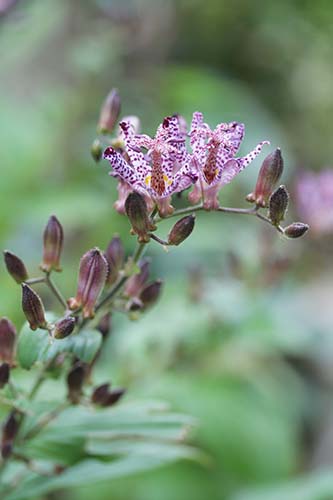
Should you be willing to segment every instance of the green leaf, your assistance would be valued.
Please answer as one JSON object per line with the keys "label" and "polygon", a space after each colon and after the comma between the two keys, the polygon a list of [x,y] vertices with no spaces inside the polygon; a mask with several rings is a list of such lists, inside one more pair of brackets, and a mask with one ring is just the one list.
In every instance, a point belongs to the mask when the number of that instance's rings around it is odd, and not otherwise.
{"label": "green leaf", "polygon": [[34,331],[31,330],[28,323],[25,323],[22,328],[19,337],[17,351],[17,358],[21,367],[25,369],[30,369],[48,347],[50,343],[50,340],[48,332],[44,330],[38,329]]}
{"label": "green leaf", "polygon": [[91,329],[92,330],[84,330],[76,334],[74,334],[64,339],[54,339],[47,349],[41,352],[39,360],[44,361],[48,361],[58,354],[66,352],[72,353],[82,361],[88,363],[89,363],[93,360],[101,345],[102,341],[102,336],[99,331]]}

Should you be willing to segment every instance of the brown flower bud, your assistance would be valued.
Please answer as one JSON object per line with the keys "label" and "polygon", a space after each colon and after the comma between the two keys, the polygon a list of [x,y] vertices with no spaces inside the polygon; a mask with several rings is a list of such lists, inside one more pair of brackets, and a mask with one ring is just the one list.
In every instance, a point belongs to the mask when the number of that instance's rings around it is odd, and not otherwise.
{"label": "brown flower bud", "polygon": [[28,273],[24,264],[22,260],[14,254],[6,250],[5,249],[4,256],[5,264],[8,272],[17,283],[20,284],[24,281],[28,279]]}
{"label": "brown flower bud", "polygon": [[104,314],[100,320],[97,326],[97,328],[101,333],[103,337],[104,338],[105,338],[110,334],[111,330],[111,319],[112,317],[110,312]]}
{"label": "brown flower bud", "polygon": [[91,399],[91,400],[93,404],[97,404],[103,406],[107,403],[110,393],[110,385],[109,383],[105,383],[95,388],[92,394]]}
{"label": "brown flower bud", "polygon": [[150,259],[142,259],[139,263],[140,272],[132,276],[127,280],[124,291],[126,296],[134,298],[139,296],[149,277],[150,263]]}
{"label": "brown flower bud", "polygon": [[43,259],[40,267],[43,271],[48,272],[53,270],[57,271],[61,271],[60,262],[60,258],[62,250],[63,244],[63,229],[61,225],[56,216],[52,215],[49,219],[43,234],[43,241],[44,245],[43,250]]}
{"label": "brown flower bud", "polygon": [[125,210],[128,217],[131,223],[132,227],[132,232],[138,235],[139,242],[148,242],[150,238],[148,232],[156,229],[156,227],[151,221],[148,214],[148,210],[146,202],[143,196],[137,192],[133,192],[128,195],[125,204]]}
{"label": "brown flower bud", "polygon": [[13,443],[19,429],[19,421],[17,417],[17,411],[12,411],[9,416],[5,422],[3,426],[2,432],[1,449],[1,454],[3,459],[6,460],[12,454]]}
{"label": "brown flower bud", "polygon": [[22,308],[27,320],[28,320],[31,329],[35,330],[38,328],[47,329],[47,322],[45,318],[45,313],[43,304],[40,298],[36,292],[26,284],[22,282]]}
{"label": "brown flower bud", "polygon": [[271,195],[283,172],[283,159],[281,153],[281,151],[278,147],[274,152],[268,155],[264,160],[260,169],[255,189],[255,191],[246,197],[247,201],[254,202],[261,207],[266,207],[270,196]]}
{"label": "brown flower bud", "polygon": [[102,158],[103,151],[103,147],[100,140],[99,139],[95,139],[92,144],[90,149],[91,155],[95,162],[98,163]]}
{"label": "brown flower bud", "polygon": [[1,389],[8,383],[9,379],[10,372],[10,368],[8,363],[4,363],[0,365],[0,389]]}
{"label": "brown flower bud", "polygon": [[1,361],[5,362],[12,366],[13,362],[16,336],[16,329],[12,322],[5,318],[0,318],[0,360]]}
{"label": "brown flower bud", "polygon": [[122,398],[126,391],[126,389],[120,388],[118,389],[116,389],[112,390],[108,397],[106,403],[102,406],[112,406],[115,404]]}
{"label": "brown flower bud", "polygon": [[288,206],[289,199],[289,195],[284,185],[282,185],[274,191],[270,198],[269,203],[269,217],[271,221],[274,225],[278,226],[285,216]]}
{"label": "brown flower bud", "polygon": [[124,248],[121,239],[117,235],[112,238],[105,252],[105,256],[109,265],[109,271],[108,276],[106,281],[108,285],[111,285],[117,281],[119,275],[119,271],[122,267],[124,263],[125,255]]}
{"label": "brown flower bud", "polygon": [[284,229],[284,234],[289,238],[293,238],[293,239],[301,237],[309,230],[309,225],[299,222],[295,222],[288,226]]}
{"label": "brown flower bud", "polygon": [[102,106],[99,120],[98,129],[98,133],[111,133],[119,117],[121,108],[121,101],[119,93],[116,89],[112,89],[107,96]]}
{"label": "brown flower bud", "polygon": [[102,253],[98,248],[94,248],[83,255],[80,262],[78,284],[76,297],[68,300],[69,309],[75,309],[82,306],[84,318],[92,318],[94,315],[94,307],[99,296],[104,286],[108,272],[108,264],[106,259]]}
{"label": "brown flower bud", "polygon": [[182,243],[192,232],[195,224],[195,215],[190,215],[184,217],[175,223],[168,236],[168,241],[169,245],[178,245]]}
{"label": "brown flower bud", "polygon": [[82,393],[82,388],[84,383],[86,372],[85,366],[79,363],[70,370],[67,376],[68,398],[73,404],[77,404],[80,400]]}
{"label": "brown flower bud", "polygon": [[159,297],[161,292],[162,282],[161,280],[157,280],[152,283],[148,285],[144,288],[143,289],[139,297],[142,303],[144,309],[150,307],[156,303]]}
{"label": "brown flower bud", "polygon": [[64,318],[63,318],[56,322],[54,326],[54,328],[52,332],[53,337],[57,339],[62,339],[70,335],[73,331],[75,327],[76,321],[74,317],[69,316]]}

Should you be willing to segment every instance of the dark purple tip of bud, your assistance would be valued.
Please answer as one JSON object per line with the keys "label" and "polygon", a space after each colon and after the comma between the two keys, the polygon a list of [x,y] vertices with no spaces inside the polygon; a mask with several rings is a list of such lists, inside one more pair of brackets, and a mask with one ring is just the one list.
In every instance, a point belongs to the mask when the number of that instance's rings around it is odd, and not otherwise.
{"label": "dark purple tip of bud", "polygon": [[76,297],[69,299],[68,304],[70,309],[75,309],[82,306],[84,318],[92,318],[94,315],[94,307],[98,298],[104,287],[108,273],[108,263],[105,257],[98,248],[94,248],[83,255],[80,262],[78,284]]}
{"label": "dark purple tip of bud", "polygon": [[4,363],[0,365],[0,389],[1,389],[8,383],[9,379],[10,372],[10,368],[8,363]]}
{"label": "dark purple tip of bud", "polygon": [[118,120],[120,114],[121,108],[121,101],[119,93],[116,89],[112,89],[107,96],[102,106],[99,120],[98,129],[99,133],[111,133]]}
{"label": "dark purple tip of bud", "polygon": [[22,282],[22,308],[27,320],[28,320],[31,329],[35,330],[38,328],[47,329],[47,322],[45,318],[45,313],[43,304],[40,298],[36,292],[26,284]]}
{"label": "dark purple tip of bud", "polygon": [[288,226],[284,229],[284,234],[289,238],[293,238],[293,239],[302,237],[309,229],[309,225],[299,222],[295,222]]}
{"label": "dark purple tip of bud", "polygon": [[4,256],[5,264],[8,272],[17,283],[20,284],[28,279],[28,273],[24,264],[22,260],[14,254],[6,250],[5,249]]}
{"label": "dark purple tip of bud", "polygon": [[16,329],[12,322],[6,318],[1,318],[0,321],[0,361],[6,362],[10,365],[14,364],[13,363],[14,354],[16,337]]}
{"label": "dark purple tip of bud", "polygon": [[95,139],[92,144],[90,149],[91,155],[95,162],[97,163],[102,159],[103,151],[103,147],[101,142],[99,139]]}
{"label": "dark purple tip of bud", "polygon": [[139,297],[139,296],[149,277],[150,267],[150,259],[142,259],[139,263],[140,272],[130,277],[127,281],[124,292],[129,297]]}
{"label": "dark purple tip of bud", "polygon": [[116,389],[112,390],[108,397],[106,404],[102,405],[105,406],[112,406],[118,402],[124,395],[126,391],[126,389],[120,388],[118,389]]}
{"label": "dark purple tip of bud", "polygon": [[289,196],[288,192],[285,187],[282,185],[274,191],[270,198],[269,203],[269,217],[273,225],[278,226],[285,216],[288,206],[289,200]]}
{"label": "dark purple tip of bud", "polygon": [[40,267],[43,271],[47,272],[51,272],[53,270],[58,272],[61,271],[60,263],[60,259],[63,246],[63,230],[62,226],[56,216],[52,215],[49,219],[44,231],[43,238],[43,259]]}
{"label": "dark purple tip of bud", "polygon": [[112,316],[110,312],[109,312],[102,316],[97,326],[97,328],[101,333],[103,337],[104,338],[105,338],[110,334],[112,326]]}
{"label": "dark purple tip of bud", "polygon": [[5,422],[2,429],[1,453],[3,459],[7,459],[11,455],[13,447],[13,443],[19,429],[19,422],[16,411],[12,411]]}
{"label": "dark purple tip of bud", "polygon": [[148,242],[150,238],[148,232],[156,229],[156,227],[151,221],[148,214],[148,210],[146,202],[143,196],[137,192],[133,192],[128,195],[125,204],[125,210],[128,217],[132,226],[132,231],[139,236],[138,237],[139,242]]}
{"label": "dark purple tip of bud", "polygon": [[150,307],[156,303],[160,296],[162,284],[162,280],[156,280],[156,281],[148,285],[144,288],[143,289],[139,297],[142,303],[144,308]]}
{"label": "dark purple tip of bud", "polygon": [[116,282],[119,275],[119,271],[123,266],[125,257],[125,253],[123,245],[121,240],[119,236],[115,235],[110,242],[105,252],[105,256],[109,265],[109,271],[107,279],[107,284],[110,285]]}
{"label": "dark purple tip of bud", "polygon": [[95,404],[103,406],[107,403],[110,393],[110,385],[109,383],[105,383],[95,388],[92,394],[91,399],[92,403]]}
{"label": "dark purple tip of bud", "polygon": [[67,376],[68,398],[73,404],[77,404],[79,401],[82,394],[82,389],[84,382],[86,374],[86,370],[84,366],[79,363],[74,366],[69,372]]}
{"label": "dark purple tip of bud", "polygon": [[194,228],[195,222],[195,215],[190,215],[184,217],[175,223],[168,236],[168,241],[169,245],[173,245],[177,246],[182,243],[185,239],[189,237],[192,232]]}
{"label": "dark purple tip of bud", "polygon": [[261,207],[266,207],[270,196],[271,195],[283,172],[283,160],[280,148],[278,148],[265,158],[260,169],[254,193],[252,193],[247,196],[247,201],[254,202]]}
{"label": "dark purple tip of bud", "polygon": [[55,323],[53,331],[52,330],[53,337],[57,339],[61,339],[65,338],[70,335],[73,331],[75,327],[76,321],[74,317],[69,316],[62,319],[61,319]]}

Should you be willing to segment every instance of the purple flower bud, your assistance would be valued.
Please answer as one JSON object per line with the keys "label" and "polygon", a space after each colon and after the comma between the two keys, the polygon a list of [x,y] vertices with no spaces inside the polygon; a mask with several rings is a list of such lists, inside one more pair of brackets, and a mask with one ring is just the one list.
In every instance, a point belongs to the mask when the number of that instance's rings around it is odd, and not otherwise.
{"label": "purple flower bud", "polygon": [[101,333],[103,337],[104,338],[105,338],[110,334],[111,330],[111,317],[112,317],[110,312],[109,312],[102,316],[97,326],[97,328]]}
{"label": "purple flower bud", "polygon": [[47,329],[47,322],[45,318],[45,313],[43,304],[40,298],[36,292],[26,284],[22,282],[22,308],[27,320],[28,320],[31,329],[35,330],[38,328]]}
{"label": "purple flower bud", "polygon": [[13,363],[16,335],[16,329],[12,322],[5,318],[0,318],[0,360],[9,364],[12,365]]}
{"label": "purple flower bud", "polygon": [[298,238],[303,236],[309,229],[309,225],[299,222],[295,222],[288,226],[284,229],[284,234],[289,238]]}
{"label": "purple flower bud", "polygon": [[92,318],[94,315],[94,307],[99,296],[102,291],[105,284],[108,272],[108,264],[106,259],[102,253],[98,248],[94,248],[83,255],[80,262],[78,284],[76,297],[68,300],[69,309],[75,309],[79,307],[83,307],[83,318]]}
{"label": "purple flower bud", "polygon": [[175,223],[168,236],[168,241],[169,245],[178,245],[182,243],[192,232],[195,224],[195,215],[190,215],[184,217]]}
{"label": "purple flower bud", "polygon": [[6,267],[8,272],[17,283],[20,284],[24,281],[28,279],[28,273],[24,264],[22,260],[14,254],[6,250],[4,253],[4,258]]}
{"label": "purple flower bud", "polygon": [[143,289],[139,297],[142,303],[144,309],[150,307],[156,303],[159,297],[161,292],[162,282],[161,280],[157,280],[152,283],[148,285],[144,288]]}
{"label": "purple flower bud", "polygon": [[105,383],[95,388],[92,394],[91,399],[92,403],[95,404],[103,406],[107,403],[110,393],[110,385],[109,383]]}
{"label": "purple flower bud", "polygon": [[82,389],[86,375],[86,371],[85,366],[79,363],[74,366],[69,372],[67,376],[68,398],[73,404],[77,404],[80,400],[82,393]]}
{"label": "purple flower bud", "polygon": [[75,327],[76,321],[74,317],[69,316],[62,319],[61,319],[55,323],[54,328],[52,332],[53,337],[57,339],[62,339],[70,335],[73,331]]}
{"label": "purple flower bud", "polygon": [[40,267],[43,271],[48,272],[53,270],[57,271],[61,271],[60,262],[60,258],[62,250],[63,244],[63,229],[61,225],[56,216],[52,215],[49,219],[43,234],[43,241],[44,245],[43,250],[43,259]]}
{"label": "purple flower bud", "polygon": [[148,214],[148,210],[146,202],[143,196],[136,192],[131,192],[128,196],[125,203],[125,210],[128,217],[131,223],[132,227],[132,232],[138,235],[139,242],[148,242],[150,238],[148,232],[156,229],[156,227],[151,221]]}
{"label": "purple flower bud", "polygon": [[102,106],[99,120],[98,129],[99,133],[111,133],[119,117],[121,108],[121,101],[119,93],[116,89],[112,89],[107,96]]}
{"label": "purple flower bud", "polygon": [[7,419],[4,424],[2,429],[1,452],[2,457],[5,461],[11,455],[14,441],[19,429],[19,421],[17,417],[17,411],[12,411]]}
{"label": "purple flower bud", "polygon": [[119,270],[123,267],[125,256],[124,248],[121,239],[117,235],[112,238],[105,252],[105,256],[109,266],[109,271],[106,282],[109,285],[111,285],[117,281],[119,274]]}
{"label": "purple flower bud", "polygon": [[260,169],[254,193],[249,194],[246,199],[250,202],[254,202],[261,207],[266,207],[270,196],[271,195],[283,172],[283,159],[281,153],[281,151],[278,147],[274,152],[268,155],[264,160]]}
{"label": "purple flower bud", "polygon": [[273,225],[278,226],[285,216],[288,207],[289,197],[288,191],[286,190],[285,186],[282,185],[274,191],[270,198],[269,203],[269,217]]}
{"label": "purple flower bud", "polygon": [[124,291],[125,295],[132,298],[139,296],[149,277],[150,264],[150,260],[146,259],[142,259],[139,263],[140,272],[132,276],[127,280]]}
{"label": "purple flower bud", "polygon": [[0,365],[0,389],[1,389],[8,383],[9,379],[10,371],[10,367],[8,363],[4,363]]}
{"label": "purple flower bud", "polygon": [[99,139],[95,139],[92,144],[91,149],[90,148],[91,155],[95,162],[97,163],[102,159],[103,149],[101,142]]}

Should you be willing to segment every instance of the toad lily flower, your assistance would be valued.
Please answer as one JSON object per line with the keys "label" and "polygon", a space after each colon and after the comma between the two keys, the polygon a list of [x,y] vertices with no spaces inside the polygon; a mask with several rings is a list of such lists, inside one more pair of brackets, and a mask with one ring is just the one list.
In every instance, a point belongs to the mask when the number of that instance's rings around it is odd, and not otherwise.
{"label": "toad lily flower", "polygon": [[[198,180],[198,175],[193,168],[191,162],[191,156],[186,152],[184,127],[182,122],[177,115],[165,118],[163,122],[158,128],[154,138],[141,134],[136,136],[130,122],[124,121],[120,123],[125,147],[126,156],[121,154],[111,147],[107,148],[104,153],[104,158],[108,160],[112,167],[112,175],[118,177],[135,191],[150,199],[158,208],[161,216],[171,214],[174,209],[170,204],[172,194],[185,189]],[[145,154],[142,149],[146,150]]]}
{"label": "toad lily flower", "polygon": [[189,201],[194,204],[199,202],[202,197],[204,206],[208,210],[219,208],[218,193],[222,186],[228,183],[240,172],[254,160],[256,156],[260,153],[264,144],[269,144],[269,141],[263,141],[258,144],[254,150],[244,157],[235,158],[244,135],[244,124],[236,122],[226,123],[221,123],[213,130],[204,122],[202,113],[196,112],[193,115],[190,134],[192,150],[192,161],[193,165],[197,170],[199,178],[192,191],[189,195]]}

